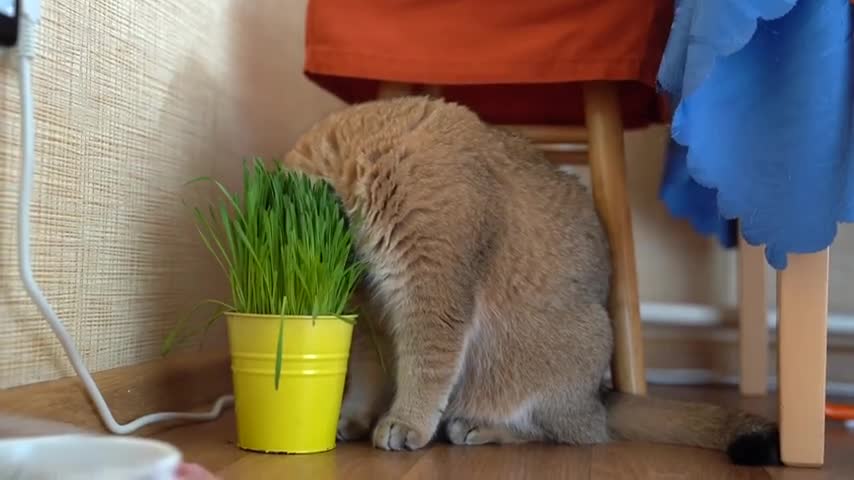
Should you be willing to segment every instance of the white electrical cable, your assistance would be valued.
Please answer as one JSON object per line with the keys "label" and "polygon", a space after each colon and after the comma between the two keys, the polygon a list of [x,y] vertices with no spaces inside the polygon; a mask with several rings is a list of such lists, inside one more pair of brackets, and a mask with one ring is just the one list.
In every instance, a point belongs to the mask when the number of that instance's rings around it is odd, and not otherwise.
{"label": "white electrical cable", "polygon": [[35,126],[32,88],[31,63],[35,53],[36,26],[39,20],[39,1],[24,0],[21,5],[18,51],[21,112],[21,150],[22,160],[18,212],[18,249],[20,277],[27,292],[46,320],[62,346],[91,399],[104,425],[110,432],[121,435],[130,434],[145,426],[155,423],[174,420],[205,421],[216,419],[222,411],[233,403],[233,395],[219,397],[209,412],[191,413],[163,412],[146,415],[126,424],[119,424],[113,416],[104,398],[86,367],[70,336],[34,279],[31,262],[30,247],[30,207],[35,166]]}

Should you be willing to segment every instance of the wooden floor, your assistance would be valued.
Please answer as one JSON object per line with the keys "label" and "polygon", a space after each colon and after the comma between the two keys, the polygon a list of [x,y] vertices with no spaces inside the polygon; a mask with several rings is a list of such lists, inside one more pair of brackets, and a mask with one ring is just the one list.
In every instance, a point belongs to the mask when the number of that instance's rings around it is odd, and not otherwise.
{"label": "wooden floor", "polygon": [[[645,444],[623,443],[592,447],[575,447],[538,445],[491,447],[454,447],[438,444],[421,451],[408,453],[389,453],[376,450],[364,443],[342,444],[334,451],[322,454],[297,456],[255,454],[239,450],[234,444],[234,418],[230,414],[216,422],[174,428],[156,433],[154,437],[173,443],[182,449],[187,461],[200,463],[225,479],[266,479],[270,478],[323,480],[330,479],[374,480],[397,479],[542,479],[789,479],[854,479],[854,434],[834,424],[828,424],[826,467],[820,470],[781,468],[752,468],[731,466],[722,453],[697,449]],[[651,394],[683,399],[700,400],[740,407],[756,413],[776,417],[776,402],[773,397],[741,400],[736,390],[717,389],[653,388]]]}

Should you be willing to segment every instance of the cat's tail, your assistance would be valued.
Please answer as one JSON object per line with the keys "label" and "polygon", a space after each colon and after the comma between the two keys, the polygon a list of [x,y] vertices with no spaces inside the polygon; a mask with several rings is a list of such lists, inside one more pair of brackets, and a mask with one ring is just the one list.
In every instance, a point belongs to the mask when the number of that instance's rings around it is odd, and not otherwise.
{"label": "cat's tail", "polygon": [[776,424],[761,417],[744,412],[707,404],[676,401],[611,392],[605,392],[604,399],[608,412],[608,427],[614,440],[628,440],[691,446],[726,451],[733,463],[741,465],[780,465],[779,442],[779,432]]}

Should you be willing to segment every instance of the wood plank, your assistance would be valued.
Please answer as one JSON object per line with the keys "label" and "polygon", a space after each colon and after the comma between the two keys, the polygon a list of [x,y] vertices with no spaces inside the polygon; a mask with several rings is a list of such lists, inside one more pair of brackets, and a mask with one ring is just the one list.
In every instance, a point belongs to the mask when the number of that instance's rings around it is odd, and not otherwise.
{"label": "wood plank", "polygon": [[589,136],[588,129],[584,127],[556,125],[496,125],[500,128],[503,128],[514,131],[528,138],[534,143],[560,143],[587,144],[589,140]]}
{"label": "wood plank", "polygon": [[738,259],[739,327],[740,389],[743,395],[766,395],[768,390],[769,360],[768,348],[769,338],[767,315],[765,275],[766,264],[764,248],[750,245],[739,235]]}
{"label": "wood plank", "polygon": [[220,471],[238,461],[249,453],[236,447],[236,435],[235,422],[233,410],[229,410],[217,421],[188,424],[168,429],[152,435],[155,438],[179,446],[186,462],[197,463],[212,471]]}
{"label": "wood plank", "polygon": [[[198,408],[207,409],[216,398],[231,391],[231,379],[228,354],[222,351],[212,352],[185,352],[166,358],[127,367],[118,368],[96,373],[94,378],[112,411],[115,418],[122,424],[145,414],[162,411],[185,411]],[[77,376],[63,379],[0,390],[0,405],[4,414],[24,416],[67,423],[86,430],[100,432],[105,430]],[[167,426],[161,425],[148,428],[148,432],[161,430]]]}
{"label": "wood plank", "polygon": [[[722,478],[800,480],[854,478],[854,432],[847,431],[837,423],[831,423],[827,431],[827,459],[824,469],[774,468],[748,468],[731,466],[723,453],[691,448],[635,443],[618,443],[588,447],[543,445],[456,447],[441,444],[413,453],[393,453],[376,450],[365,442],[343,444],[335,451],[322,454],[295,456],[257,454],[240,450],[234,444],[234,416],[229,412],[218,421],[179,426],[157,433],[154,437],[174,444],[182,450],[186,461],[200,463],[223,478],[305,478],[358,480],[444,478],[452,479],[493,478],[523,479],[527,478],[612,479],[664,478],[717,480]],[[682,400],[707,401],[774,417],[777,403],[770,397],[741,397],[735,389],[705,388],[651,387],[652,394]],[[41,434],[46,424],[40,422],[38,426]],[[66,431],[61,425],[56,431]],[[0,425],[6,425],[0,416]]]}
{"label": "wood plank", "polygon": [[[234,445],[234,416],[228,415],[218,422],[180,427],[158,434],[156,438],[174,443],[182,449],[188,461],[201,463],[225,479],[260,478],[300,478],[364,480],[395,479],[466,479],[475,478],[516,479],[547,479],[551,478],[632,480],[644,478],[689,479],[757,479],[810,480],[820,478],[854,478],[854,432],[849,432],[837,424],[832,424],[827,433],[828,455],[824,470],[788,468],[753,468],[732,466],[722,452],[683,447],[635,443],[618,443],[585,447],[534,444],[509,446],[455,447],[439,443],[418,452],[398,453],[379,451],[364,442],[341,444],[335,451],[314,455],[267,455],[240,451]],[[771,417],[776,415],[776,401],[769,397],[741,397],[736,389],[706,388],[652,387],[650,394],[690,401],[706,401],[744,409]]]}
{"label": "wood plank", "polygon": [[589,82],[584,84],[584,96],[586,123],[590,133],[589,157],[594,202],[609,238],[613,269],[609,307],[614,333],[614,358],[612,364],[612,378],[616,388],[627,393],[642,394],[646,393],[643,346],[640,315],[638,285],[626,173],[624,145],[624,133],[618,99],[617,85],[613,82]]}
{"label": "wood plank", "polygon": [[461,447],[444,445],[434,446],[403,479],[414,480],[429,478],[444,479],[526,479],[589,479],[592,447],[571,447],[556,445],[532,445],[498,446],[493,445]]}
{"label": "wood plank", "polygon": [[306,455],[277,455],[248,453],[239,460],[226,468],[218,471],[218,475],[224,480],[254,478],[285,478],[327,480],[336,479],[367,479],[374,480],[403,478],[405,474],[428,450],[416,452],[391,452],[379,451],[365,443],[355,443],[325,453]]}
{"label": "wood plank", "polygon": [[646,479],[663,478],[696,479],[760,480],[768,479],[770,475],[763,469],[735,466],[730,464],[724,453],[720,452],[695,448],[639,443],[615,443],[596,447],[593,453],[591,479],[596,480],[623,479]]}
{"label": "wood plank", "polygon": [[588,154],[585,152],[563,151],[544,151],[545,157],[552,163],[556,165],[588,165]]}
{"label": "wood plank", "polygon": [[377,99],[388,99],[402,97],[412,94],[413,87],[411,84],[398,82],[381,82],[377,94]]}
{"label": "wood plank", "polygon": [[781,455],[785,465],[809,467],[821,466],[824,460],[826,373],[827,357],[827,328],[829,273],[829,253],[827,249],[817,253],[799,255],[790,253],[788,267],[778,273],[777,284],[778,324],[778,354]]}

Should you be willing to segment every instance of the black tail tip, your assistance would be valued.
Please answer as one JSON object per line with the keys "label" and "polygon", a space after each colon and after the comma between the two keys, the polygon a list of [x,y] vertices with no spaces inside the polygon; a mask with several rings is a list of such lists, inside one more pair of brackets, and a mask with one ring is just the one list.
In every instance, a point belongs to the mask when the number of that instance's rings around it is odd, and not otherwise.
{"label": "black tail tip", "polygon": [[735,439],[727,448],[727,453],[733,463],[737,465],[756,466],[769,466],[781,464],[780,455],[780,446],[779,433],[778,429],[774,428],[766,431],[759,431],[739,435]]}

